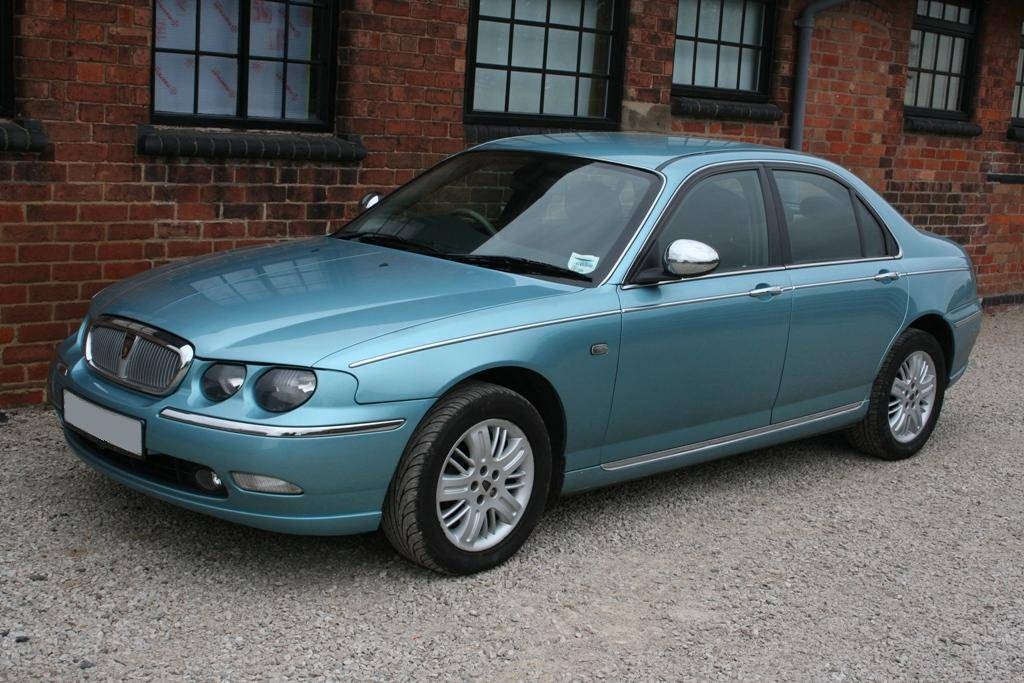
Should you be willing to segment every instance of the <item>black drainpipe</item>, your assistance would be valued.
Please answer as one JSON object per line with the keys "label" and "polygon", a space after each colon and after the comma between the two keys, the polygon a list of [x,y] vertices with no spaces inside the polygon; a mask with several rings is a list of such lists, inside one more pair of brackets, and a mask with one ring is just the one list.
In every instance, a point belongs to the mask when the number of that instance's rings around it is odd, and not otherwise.
{"label": "black drainpipe", "polygon": [[851,0],[817,0],[805,7],[794,24],[799,28],[798,49],[795,68],[791,122],[791,132],[789,148],[800,151],[803,144],[810,62],[811,45],[816,15],[823,11],[850,1]]}

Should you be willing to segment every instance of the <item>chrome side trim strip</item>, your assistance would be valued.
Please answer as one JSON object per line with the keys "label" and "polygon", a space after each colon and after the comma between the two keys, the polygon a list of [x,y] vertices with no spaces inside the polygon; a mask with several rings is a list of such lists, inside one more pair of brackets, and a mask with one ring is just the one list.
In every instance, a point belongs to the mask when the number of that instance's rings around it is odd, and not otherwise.
{"label": "chrome side trim strip", "polygon": [[621,312],[627,313],[671,307],[725,300],[750,296],[748,291],[717,295],[684,300],[642,305],[625,308]]}
{"label": "chrome side trim strip", "polygon": [[638,466],[699,452],[716,447],[737,443],[757,437],[768,435],[854,412],[862,406],[863,401],[842,406],[803,417],[790,420],[780,423],[757,428],[684,446],[627,458],[603,464],[602,469],[612,471]]}
{"label": "chrome side trim strip", "polygon": [[758,273],[778,272],[787,270],[785,266],[773,266],[770,267],[746,270],[740,270],[717,273],[679,279],[664,280],[652,283],[639,284],[633,283],[621,285],[621,289],[624,291],[632,289],[678,284],[709,279]]}
{"label": "chrome side trim strip", "polygon": [[967,324],[974,319],[982,315],[982,311],[979,310],[961,319],[954,323],[954,328],[959,328]]}
{"label": "chrome side trim strip", "polygon": [[827,281],[794,285],[789,289],[798,290],[829,286],[857,283],[860,282],[870,282],[875,281],[876,275]]}
{"label": "chrome side trim strip", "polygon": [[241,434],[279,438],[297,438],[369,433],[389,431],[400,428],[405,423],[405,419],[396,419],[373,422],[301,427],[290,427],[267,425],[229,420],[165,407],[159,414],[163,418],[182,423]]}
{"label": "chrome side trim strip", "polygon": [[352,369],[385,360],[422,351],[514,332],[545,327],[563,323],[585,320],[615,315],[619,315],[622,311],[614,310],[568,317],[558,319],[503,328],[430,343],[404,349],[376,356],[350,363],[348,367]]}
{"label": "chrome side trim strip", "polygon": [[902,274],[907,276],[916,275],[936,274],[940,273],[955,272],[969,271],[970,267],[963,267],[947,268],[907,272]]}

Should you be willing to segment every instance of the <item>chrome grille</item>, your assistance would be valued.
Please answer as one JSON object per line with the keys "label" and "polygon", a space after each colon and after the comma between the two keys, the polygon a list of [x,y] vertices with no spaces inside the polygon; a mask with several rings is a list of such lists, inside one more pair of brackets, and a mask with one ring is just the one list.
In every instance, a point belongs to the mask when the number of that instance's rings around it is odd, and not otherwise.
{"label": "chrome grille", "polygon": [[173,391],[184,377],[193,357],[192,347],[185,341],[170,334],[130,320],[106,316],[100,318],[91,326],[86,341],[86,358],[89,365],[100,374],[118,383],[150,394],[165,395]]}

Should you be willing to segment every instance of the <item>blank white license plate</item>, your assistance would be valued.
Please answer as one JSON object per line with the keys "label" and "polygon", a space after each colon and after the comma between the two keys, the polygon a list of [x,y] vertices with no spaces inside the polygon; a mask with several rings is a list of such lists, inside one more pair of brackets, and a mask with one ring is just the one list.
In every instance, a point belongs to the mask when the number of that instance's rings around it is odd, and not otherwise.
{"label": "blank white license plate", "polygon": [[141,457],[143,453],[143,421],[119,414],[90,402],[68,391],[64,391],[64,419],[66,423],[95,438],[128,453]]}

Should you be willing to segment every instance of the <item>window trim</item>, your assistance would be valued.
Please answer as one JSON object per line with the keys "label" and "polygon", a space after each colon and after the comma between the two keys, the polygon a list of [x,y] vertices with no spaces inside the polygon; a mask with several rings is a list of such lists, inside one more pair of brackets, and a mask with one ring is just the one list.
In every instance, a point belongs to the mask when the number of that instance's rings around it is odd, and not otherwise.
{"label": "window trim", "polygon": [[[617,130],[621,122],[625,55],[629,27],[628,0],[616,0],[612,23],[608,83],[606,116],[602,118],[520,113],[478,111],[473,109],[477,55],[478,26],[481,19],[480,10],[480,0],[471,0],[466,43],[466,60],[463,111],[463,123],[468,124],[537,127],[589,130]],[[551,24],[547,21],[520,20],[509,18],[507,22],[548,28]],[[550,71],[543,66],[539,68],[514,68],[527,72],[544,74]],[[510,12],[514,18],[515,4],[513,0]]]}
{"label": "window trim", "polygon": [[[776,36],[778,5],[777,0],[763,0],[765,9],[762,38],[760,72],[759,78],[762,88],[755,92],[726,88],[678,84],[671,82],[671,97],[689,97],[701,99],[760,103],[769,102],[772,98],[772,77]],[[689,39],[699,42],[711,43],[719,46],[723,44],[721,40],[701,39],[678,36],[675,32],[678,28],[678,15],[680,0],[675,0],[676,14],[673,18],[673,61],[675,57],[676,42],[681,39]],[[693,59],[696,61],[696,51]],[[721,18],[719,24],[721,30]]]}
{"label": "window trim", "polygon": [[[789,241],[785,241],[777,207],[771,194],[770,177],[763,161],[736,161],[717,164],[694,171],[680,183],[660,214],[655,225],[650,231],[626,272],[622,285],[623,289],[666,285],[711,278],[781,270],[785,269],[785,252]],[[703,181],[713,176],[741,171],[754,171],[758,173],[768,230],[769,264],[763,267],[710,273],[698,276],[668,279],[655,282],[638,282],[637,278],[643,271],[643,266],[661,234],[665,231],[672,213],[693,189]]]}
{"label": "window trim", "polygon": [[0,68],[0,117],[12,117],[16,114],[15,99],[14,41],[14,19],[13,2],[5,1],[0,4],[0,61],[4,64]]}
{"label": "window trim", "polygon": [[[971,15],[971,25],[967,25],[919,15],[915,0],[911,29],[966,39],[968,46],[964,56],[964,62],[961,76],[962,82],[961,109],[955,111],[908,105],[904,104],[904,116],[959,121],[968,121],[973,117],[976,101],[978,64],[982,3],[977,0],[949,0],[953,2],[965,2],[970,5]],[[908,39],[907,77],[904,92],[904,102],[910,84],[909,43]],[[935,74],[935,70],[925,70],[926,73]]]}
{"label": "window trim", "polygon": [[[158,52],[183,53],[210,53],[216,55],[215,51],[200,50],[198,31],[196,37],[196,47],[192,50],[166,50],[157,48],[156,33],[157,14],[154,8],[152,19],[150,49],[149,116],[152,124],[186,127],[213,127],[237,130],[273,130],[319,132],[333,132],[335,128],[334,118],[337,78],[339,15],[339,5],[330,0],[319,8],[328,15],[329,30],[320,38],[324,43],[323,86],[317,113],[321,120],[315,121],[301,120],[253,118],[237,115],[233,116],[164,112],[156,109],[155,95],[156,77],[156,56]],[[239,0],[239,20],[238,55],[227,55],[238,60],[237,105],[236,112],[244,109],[247,104],[249,63],[252,58],[249,51],[251,0]],[[201,1],[196,0],[197,14]],[[289,63],[286,57],[282,63]],[[244,22],[245,30],[241,28]]]}

